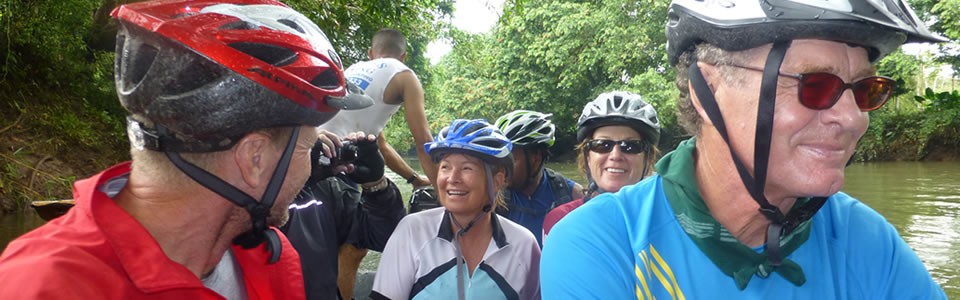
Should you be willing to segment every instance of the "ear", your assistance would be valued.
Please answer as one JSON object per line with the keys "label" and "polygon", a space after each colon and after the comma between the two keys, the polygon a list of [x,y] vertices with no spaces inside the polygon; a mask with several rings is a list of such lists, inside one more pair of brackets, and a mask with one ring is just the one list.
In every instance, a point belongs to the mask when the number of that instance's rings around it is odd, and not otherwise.
{"label": "ear", "polygon": [[372,48],[369,48],[367,52],[368,56],[368,59],[371,60],[375,59],[374,54],[374,52]]}
{"label": "ear", "polygon": [[399,59],[401,62],[405,62],[407,57],[407,52],[404,51],[400,56]]}
{"label": "ear", "polygon": [[493,177],[494,182],[496,191],[501,189],[505,186],[506,182],[506,175],[507,169],[506,171],[505,167],[501,167],[498,171],[496,171]]}
{"label": "ear", "polygon": [[[710,90],[709,93],[716,95],[716,89],[718,80],[721,80],[719,70],[716,66],[709,64],[698,62],[696,62]],[[699,98],[694,90],[694,86],[692,85],[692,81],[688,80],[688,90],[691,101],[701,120],[703,125],[708,125],[713,126],[712,122],[704,110]]]}
{"label": "ear", "polygon": [[273,150],[271,146],[271,140],[269,136],[261,132],[254,132],[248,134],[239,141],[234,147],[234,159],[237,164],[240,174],[245,184],[252,188],[254,188],[264,185],[271,177],[274,165],[270,161],[275,163],[277,154]]}

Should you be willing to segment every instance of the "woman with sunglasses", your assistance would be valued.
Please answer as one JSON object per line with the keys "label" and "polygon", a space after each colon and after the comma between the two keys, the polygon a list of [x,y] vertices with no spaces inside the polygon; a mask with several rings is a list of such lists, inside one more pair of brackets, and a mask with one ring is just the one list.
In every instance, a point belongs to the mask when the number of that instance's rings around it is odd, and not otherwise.
{"label": "woman with sunglasses", "polygon": [[465,120],[459,119],[440,131],[434,141],[425,145],[425,150],[438,165],[437,190],[442,206],[409,215],[402,220],[390,238],[382,255],[371,294],[373,299],[540,299],[539,280],[539,246],[531,231],[494,213],[495,207],[504,205],[499,193],[506,183],[513,168],[511,152],[512,144],[497,128],[483,120]]}
{"label": "woman with sunglasses", "polygon": [[570,212],[584,204],[592,197],[602,193],[619,191],[622,187],[636,183],[653,173],[653,165],[659,152],[657,145],[660,135],[660,125],[657,113],[653,106],[643,100],[641,96],[629,92],[615,91],[602,94],[585,106],[577,122],[578,157],[577,162],[579,169],[584,173],[589,185],[584,198],[572,201],[555,208],[548,213],[543,224],[543,236],[547,236],[554,225]]}
{"label": "woman with sunglasses", "polygon": [[599,298],[740,299],[944,299],[945,295],[916,254],[884,217],[841,190],[845,177],[844,171],[869,123],[868,112],[878,109],[889,99],[895,81],[875,74],[874,63],[906,42],[937,42],[945,39],[930,33],[903,0],[733,0],[723,1],[673,0],[668,10],[666,55],[676,71],[678,121],[692,136],[656,162],[657,175],[614,193],[601,194],[563,219],[554,228],[543,251],[541,281],[545,299]]}

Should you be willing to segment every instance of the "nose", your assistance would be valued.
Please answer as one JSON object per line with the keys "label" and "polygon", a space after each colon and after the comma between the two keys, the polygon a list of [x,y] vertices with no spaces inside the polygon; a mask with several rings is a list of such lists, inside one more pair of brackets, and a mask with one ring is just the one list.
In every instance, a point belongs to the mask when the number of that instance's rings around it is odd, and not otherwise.
{"label": "nose", "polygon": [[446,179],[448,183],[457,183],[461,182],[462,178],[462,174],[461,170],[455,168],[449,172],[447,177]]}
{"label": "nose", "polygon": [[823,122],[828,124],[833,123],[839,124],[842,127],[847,128],[856,124],[867,117],[867,113],[860,110],[853,93],[853,89],[847,88],[842,92],[840,98],[834,106],[828,109],[821,111],[821,117]]}
{"label": "nose", "polygon": [[619,160],[623,159],[624,154],[622,151],[621,144],[620,146],[619,143],[613,146],[610,153],[608,155],[608,160]]}

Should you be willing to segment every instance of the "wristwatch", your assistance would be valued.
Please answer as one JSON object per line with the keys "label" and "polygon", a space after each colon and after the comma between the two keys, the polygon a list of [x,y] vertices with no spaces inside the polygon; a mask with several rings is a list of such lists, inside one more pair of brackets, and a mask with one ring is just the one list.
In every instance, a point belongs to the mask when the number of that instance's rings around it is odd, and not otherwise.
{"label": "wristwatch", "polygon": [[371,183],[366,183],[361,185],[364,190],[368,192],[376,192],[385,189],[388,185],[389,182],[385,176],[381,177],[378,181]]}
{"label": "wristwatch", "polygon": [[414,173],[414,174],[407,178],[406,177],[406,182],[409,184],[414,184],[412,183],[418,180],[418,177],[416,173]]}

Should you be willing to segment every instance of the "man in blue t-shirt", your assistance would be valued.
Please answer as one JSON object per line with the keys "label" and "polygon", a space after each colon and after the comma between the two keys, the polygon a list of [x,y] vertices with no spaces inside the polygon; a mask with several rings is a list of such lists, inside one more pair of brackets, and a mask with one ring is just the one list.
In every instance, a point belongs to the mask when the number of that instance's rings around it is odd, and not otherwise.
{"label": "man in blue t-shirt", "polygon": [[895,80],[876,76],[872,64],[905,42],[939,42],[945,39],[929,32],[903,1],[844,0],[827,2],[791,1],[720,1],[674,0],[669,9],[667,58],[675,65],[680,96],[677,102],[678,120],[693,136],[657,162],[658,175],[614,193],[602,194],[565,217],[552,230],[541,260],[541,286],[544,299],[665,299],[758,299],[779,298],[824,299],[945,299],[945,294],[893,226],[874,210],[840,191],[844,181],[844,170],[868,124],[868,112],[879,108],[891,97]]}
{"label": "man in blue t-shirt", "polygon": [[581,185],[544,166],[549,154],[548,148],[555,143],[555,126],[550,119],[551,115],[527,110],[516,110],[498,118],[495,124],[513,144],[514,165],[508,188],[503,192],[507,205],[507,209],[498,209],[497,213],[504,216],[530,230],[542,247],[543,224],[546,214],[554,207],[583,197],[583,189]]}

